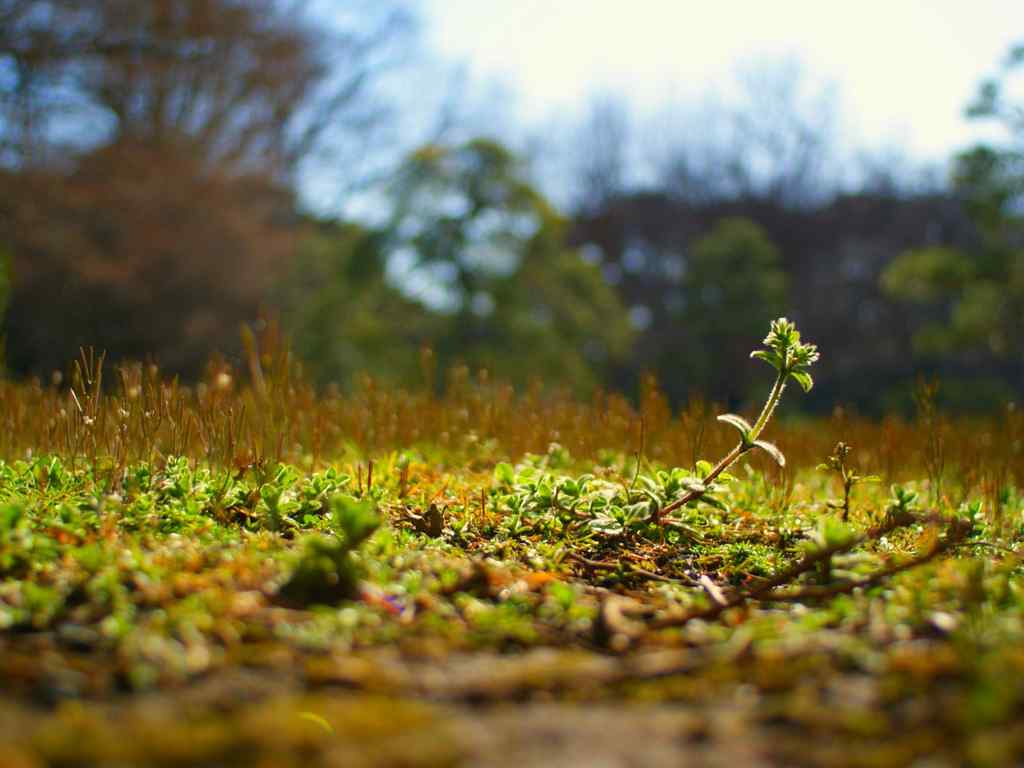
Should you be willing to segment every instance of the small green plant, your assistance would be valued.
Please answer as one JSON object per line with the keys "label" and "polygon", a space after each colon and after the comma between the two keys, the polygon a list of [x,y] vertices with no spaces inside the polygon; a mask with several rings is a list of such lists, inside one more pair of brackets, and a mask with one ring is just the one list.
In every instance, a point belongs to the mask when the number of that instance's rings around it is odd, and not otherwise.
{"label": "small green plant", "polygon": [[900,516],[906,516],[912,513],[916,508],[916,504],[919,494],[916,492],[898,485],[893,485],[891,488],[891,497],[889,501],[889,511],[891,515]]}
{"label": "small green plant", "polygon": [[291,515],[303,507],[298,501],[289,497],[288,487],[296,480],[286,467],[280,467],[272,482],[263,483],[259,489],[260,502],[257,506],[257,511],[267,529],[274,532],[284,532],[294,530],[300,526]]}
{"label": "small green plant", "polygon": [[0,577],[6,578],[26,572],[31,566],[31,548],[25,541],[29,536],[27,521],[24,511],[19,505],[9,503],[0,508]]}
{"label": "small green plant", "polygon": [[843,497],[842,502],[828,501],[828,507],[841,509],[841,519],[845,522],[849,520],[851,494],[853,489],[857,484],[869,482],[880,482],[881,478],[874,475],[862,476],[847,463],[852,449],[848,444],[840,441],[836,445],[832,453],[825,462],[818,465],[818,470],[836,472],[841,479],[843,490]]}
{"label": "small green plant", "polygon": [[831,583],[832,577],[833,563],[832,550],[842,551],[853,538],[853,532],[845,525],[830,517],[823,517],[818,520],[817,528],[810,533],[809,537],[802,546],[805,556],[819,557],[818,568],[819,583],[826,584]]}
{"label": "small green plant", "polygon": [[795,380],[806,393],[813,387],[813,379],[807,369],[820,358],[816,345],[802,342],[800,333],[795,324],[783,317],[772,321],[769,332],[763,342],[765,349],[752,351],[751,357],[765,361],[776,370],[776,380],[758,417],[752,426],[745,418],[735,414],[722,414],[717,419],[735,428],[740,434],[740,442],[702,477],[702,482],[689,484],[686,494],[659,511],[659,520],[670,512],[705,496],[709,485],[745,454],[756,447],[766,452],[781,466],[785,466],[785,456],[777,446],[760,438],[777,407],[789,378]]}
{"label": "small green plant", "polygon": [[359,593],[359,569],[352,555],[380,525],[375,502],[367,499],[361,500],[340,494],[332,497],[329,502],[331,511],[330,522],[331,537],[315,534],[309,536],[303,543],[302,552],[290,577],[281,588],[280,595],[286,602],[296,604],[329,604],[356,598]]}

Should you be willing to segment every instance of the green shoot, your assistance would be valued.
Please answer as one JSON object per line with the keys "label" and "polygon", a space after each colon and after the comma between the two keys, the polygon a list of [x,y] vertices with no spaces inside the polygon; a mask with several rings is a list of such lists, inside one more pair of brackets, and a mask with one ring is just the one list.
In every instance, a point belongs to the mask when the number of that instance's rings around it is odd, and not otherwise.
{"label": "green shoot", "polygon": [[845,523],[849,518],[850,508],[850,500],[853,488],[858,484],[868,482],[880,482],[881,478],[874,475],[862,476],[853,468],[848,465],[848,459],[852,447],[843,442],[837,442],[833,452],[824,463],[819,464],[817,468],[822,471],[835,471],[841,479],[843,490],[843,498],[842,503],[828,502],[829,507],[838,508],[842,511],[841,518]]}
{"label": "green shoot", "polygon": [[740,434],[740,442],[704,476],[702,486],[691,488],[682,497],[658,511],[658,521],[663,520],[665,515],[703,497],[708,486],[745,454],[754,448],[758,448],[769,454],[780,466],[785,466],[785,456],[777,446],[760,438],[780,401],[787,382],[791,378],[797,382],[805,392],[809,392],[814,383],[808,368],[820,358],[816,345],[802,342],[795,324],[784,317],[771,322],[770,330],[763,343],[766,349],[752,351],[751,357],[763,360],[775,368],[777,375],[767,400],[753,426],[743,417],[733,414],[719,415],[718,420],[735,428]]}
{"label": "green shoot", "polygon": [[354,599],[358,596],[360,569],[352,555],[380,525],[381,521],[378,515],[375,502],[371,500],[358,500],[348,495],[338,494],[329,499],[331,537],[315,534],[307,536],[302,543],[301,551],[290,578],[283,585],[279,594],[286,603],[303,605],[313,603],[334,604],[340,601]]}

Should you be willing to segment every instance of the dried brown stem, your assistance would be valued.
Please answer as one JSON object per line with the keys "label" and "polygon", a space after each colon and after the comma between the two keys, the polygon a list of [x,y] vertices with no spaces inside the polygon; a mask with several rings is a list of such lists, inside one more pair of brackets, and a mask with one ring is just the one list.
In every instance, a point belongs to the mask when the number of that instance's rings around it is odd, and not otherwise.
{"label": "dried brown stem", "polygon": [[[679,616],[669,616],[654,620],[648,624],[648,629],[654,630],[680,626],[696,618],[707,620],[716,618],[725,611],[751,601],[771,599],[774,590],[792,582],[800,576],[815,569],[820,563],[829,560],[835,555],[850,551],[868,541],[876,540],[893,531],[917,523],[940,521],[936,515],[921,516],[906,512],[892,511],[883,523],[847,541],[823,548],[807,555],[801,560],[761,583],[747,590],[735,593],[723,601],[716,601],[708,608]],[[961,541],[966,534],[967,528],[952,522],[947,530],[948,538],[936,545],[945,549]],[[893,572],[893,574],[921,563],[910,561]],[[892,574],[883,572],[875,575],[881,580]],[[928,560],[936,554],[930,550],[926,554]],[[856,588],[844,582],[843,587]]]}

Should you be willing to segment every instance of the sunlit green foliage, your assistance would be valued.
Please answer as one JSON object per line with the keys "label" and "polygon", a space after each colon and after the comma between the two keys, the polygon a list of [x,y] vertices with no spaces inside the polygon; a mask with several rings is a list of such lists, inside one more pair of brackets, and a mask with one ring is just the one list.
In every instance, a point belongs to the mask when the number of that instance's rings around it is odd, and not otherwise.
{"label": "sunlit green foliage", "polygon": [[[743,743],[776,760],[821,765],[901,765],[928,757],[971,766],[1003,765],[1024,746],[1012,726],[1024,711],[1021,565],[1024,540],[1024,417],[1014,409],[991,421],[958,422],[948,431],[922,408],[920,421],[871,423],[839,412],[828,422],[769,422],[789,379],[807,387],[818,353],[787,319],[778,319],[758,352],[776,376],[759,417],[732,415],[700,426],[707,409],[672,416],[652,388],[636,412],[621,398],[585,404],[564,396],[516,395],[506,386],[455,374],[448,393],[398,392],[371,383],[349,395],[317,394],[288,367],[289,356],[267,332],[251,335],[247,377],[220,367],[195,392],[134,367],[121,370],[118,385],[104,390],[101,361],[84,355],[70,391],[0,381],[6,430],[0,448],[0,740],[4,753],[47,764],[105,765],[159,754],[164,762],[233,764],[235,751],[275,755],[276,764],[332,763],[345,745],[363,744],[344,762],[373,764],[366,749],[409,765],[450,764],[474,752],[459,728],[422,750],[413,735],[454,722],[466,701],[520,702],[528,713],[537,700],[606,703],[616,712],[694,712],[730,728],[708,731],[702,742],[718,756]],[[827,463],[849,489],[875,471],[885,482],[862,485],[837,515],[828,476],[813,467],[841,439]],[[59,705],[49,715],[28,704],[40,701]],[[87,700],[73,716],[68,701]],[[760,439],[770,426],[772,450]]]}
{"label": "sunlit green foliage", "polygon": [[952,183],[979,233],[974,249],[962,251],[938,247],[909,251],[888,266],[882,276],[883,287],[893,296],[931,306],[935,311],[933,322],[920,328],[915,338],[918,351],[928,358],[953,358],[980,350],[1015,367],[1022,364],[1020,339],[1024,331],[1024,249],[1024,219],[1020,203],[1024,200],[1024,123],[1021,119],[1022,105],[1009,102],[1007,80],[1024,72],[1024,48],[1017,46],[1010,51],[1000,75],[984,82],[968,111],[970,117],[992,121],[1005,128],[1005,142],[976,146],[955,158]]}
{"label": "sunlit green foliage", "polygon": [[406,291],[440,314],[431,344],[443,368],[459,361],[486,368],[504,379],[523,384],[533,378],[589,390],[600,381],[600,372],[624,351],[630,335],[624,308],[597,268],[565,245],[565,220],[527,180],[522,161],[495,140],[476,139],[455,147],[427,145],[409,157],[393,185],[396,214],[388,229],[387,252]]}
{"label": "sunlit green foliage", "polygon": [[742,367],[751,340],[759,335],[767,322],[785,309],[786,281],[779,253],[761,228],[748,219],[731,218],[720,220],[710,232],[694,244],[690,252],[683,281],[685,304],[680,317],[681,324],[699,347],[685,355],[685,369],[678,374],[693,381],[695,388],[718,397],[739,398],[747,396],[749,392],[737,389],[735,372]]}
{"label": "sunlit green foliage", "polygon": [[360,226],[320,223],[303,242],[287,277],[276,290],[275,303],[280,308],[285,328],[296,341],[295,353],[303,360],[318,383],[351,383],[357,375],[372,375],[400,384],[418,382],[420,373],[417,355],[410,353],[434,338],[438,329],[437,320],[418,303],[407,298],[387,279],[381,234]]}

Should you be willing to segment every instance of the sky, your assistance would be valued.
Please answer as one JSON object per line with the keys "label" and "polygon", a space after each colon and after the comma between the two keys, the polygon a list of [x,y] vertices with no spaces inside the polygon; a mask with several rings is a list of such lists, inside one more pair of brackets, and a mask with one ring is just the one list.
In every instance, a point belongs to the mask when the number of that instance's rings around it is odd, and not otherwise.
{"label": "sky", "polygon": [[738,67],[776,59],[796,60],[812,82],[835,86],[843,142],[867,148],[898,148],[918,161],[940,161],[988,133],[984,126],[967,122],[962,114],[982,78],[996,71],[1011,44],[1024,39],[1024,0],[815,0],[706,0],[421,0],[418,5],[427,46],[447,60],[464,64],[476,82],[499,84],[515,120],[538,125],[559,115],[582,114],[589,97],[600,92],[620,93],[639,115],[654,114],[667,103],[691,103],[729,86]]}

